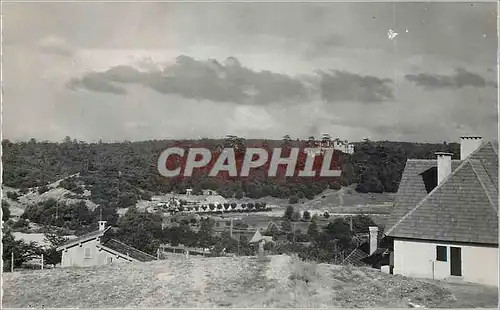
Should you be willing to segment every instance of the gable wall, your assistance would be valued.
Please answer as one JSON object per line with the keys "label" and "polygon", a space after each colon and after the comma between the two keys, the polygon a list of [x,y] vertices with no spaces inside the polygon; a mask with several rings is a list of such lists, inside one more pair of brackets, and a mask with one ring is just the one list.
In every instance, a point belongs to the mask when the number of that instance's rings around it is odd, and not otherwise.
{"label": "gable wall", "polygon": [[[475,283],[498,286],[498,267],[499,251],[498,247],[493,247],[470,245],[459,245],[452,243],[443,243],[412,240],[413,241],[394,239],[394,274],[398,274],[411,277],[435,279],[446,279],[450,277],[450,246],[461,248],[462,264],[462,277],[464,281]],[[436,261],[436,245],[447,246],[447,262]]]}
{"label": "gable wall", "polygon": [[[83,242],[81,247],[77,245],[62,251],[61,267],[84,267],[109,264],[108,259],[111,259],[111,263],[115,263],[128,262],[128,260],[122,258],[103,250],[99,251],[97,239],[94,239],[84,243]],[[86,248],[90,249],[90,258],[85,258],[85,250]]]}

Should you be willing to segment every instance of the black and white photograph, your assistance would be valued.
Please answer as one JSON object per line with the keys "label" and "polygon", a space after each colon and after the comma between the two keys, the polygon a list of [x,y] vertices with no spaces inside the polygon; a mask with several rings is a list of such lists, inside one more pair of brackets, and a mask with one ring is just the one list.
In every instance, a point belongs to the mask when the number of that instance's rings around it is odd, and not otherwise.
{"label": "black and white photograph", "polygon": [[2,1],[1,104],[2,308],[130,308],[498,308],[499,283],[498,144],[498,2],[406,1],[259,2],[243,1],[6,1]]}

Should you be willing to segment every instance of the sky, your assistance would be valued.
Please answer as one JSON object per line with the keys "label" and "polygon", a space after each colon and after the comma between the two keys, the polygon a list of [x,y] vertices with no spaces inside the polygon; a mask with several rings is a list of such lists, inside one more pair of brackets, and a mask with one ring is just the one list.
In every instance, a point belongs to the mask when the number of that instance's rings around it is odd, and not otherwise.
{"label": "sky", "polygon": [[250,138],[279,139],[285,135],[297,138],[318,137],[324,133],[349,141],[359,141],[363,139],[430,142],[457,141],[461,135],[480,135],[488,139],[496,139],[498,130],[497,101],[497,3],[170,3],[3,3],[3,138],[14,140],[38,140],[61,141],[67,136],[83,141],[132,141],[153,139],[216,138],[230,134]]}

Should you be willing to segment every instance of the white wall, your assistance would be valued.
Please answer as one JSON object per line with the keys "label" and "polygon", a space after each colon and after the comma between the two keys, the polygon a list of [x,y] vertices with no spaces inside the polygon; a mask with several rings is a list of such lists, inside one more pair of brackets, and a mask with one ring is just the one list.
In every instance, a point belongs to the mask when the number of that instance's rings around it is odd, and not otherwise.
{"label": "white wall", "polygon": [[[450,246],[461,248],[462,272],[462,279],[467,282],[479,283],[484,284],[498,286],[498,278],[499,248],[477,246],[459,245],[447,243],[436,243],[416,241],[396,240],[394,242],[394,274],[399,274],[411,277],[445,279],[450,277]],[[447,246],[447,262],[442,262],[436,260],[436,245]]]}
{"label": "white wall", "polygon": [[[67,267],[74,266],[83,267],[109,264],[108,258],[111,258],[111,263],[129,262],[125,259],[112,254],[104,250],[99,251],[98,244],[97,240],[92,240],[82,244],[82,246],[77,245],[66,250],[63,250],[62,254],[61,267]],[[85,258],[85,248],[90,248],[90,258]]]}

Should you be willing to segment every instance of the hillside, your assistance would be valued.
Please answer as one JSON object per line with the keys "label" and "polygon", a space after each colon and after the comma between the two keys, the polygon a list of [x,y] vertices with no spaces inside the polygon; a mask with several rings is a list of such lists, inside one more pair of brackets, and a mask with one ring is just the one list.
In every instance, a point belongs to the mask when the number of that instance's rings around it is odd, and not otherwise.
{"label": "hillside", "polygon": [[[205,170],[196,171],[192,178],[168,179],[161,177],[157,170],[157,158],[162,151],[169,147],[176,146],[186,148],[196,146],[208,147],[215,152],[221,147],[232,147],[241,155],[245,147],[264,147],[269,150],[274,147],[280,147],[285,141],[232,139],[220,140],[207,139],[178,141],[159,140],[136,142],[104,143],[88,143],[80,141],[72,141],[69,137],[62,143],[29,141],[14,143],[7,140],[2,141],[4,170],[3,181],[6,186],[23,189],[46,185],[79,172],[79,176],[74,181],[81,181],[91,193],[90,198],[93,203],[111,207],[127,207],[139,199],[145,199],[156,193],[167,193],[173,190],[181,194],[188,187],[198,190],[203,189],[214,189],[226,198],[247,196],[254,199],[268,196],[287,199],[292,196],[310,199],[327,188],[336,188],[340,185],[356,184],[356,191],[367,193],[396,192],[406,158],[417,158],[426,159],[435,157],[434,152],[441,150],[453,151],[458,156],[458,148],[456,144],[432,144],[401,142],[376,142],[368,141],[355,143],[355,153],[351,155],[335,152],[336,165],[343,171],[341,178],[311,179],[285,179],[281,178],[269,179],[265,167],[256,169],[247,179],[233,179],[228,177],[208,178]],[[291,141],[291,147],[307,147],[307,141]]]}
{"label": "hillside", "polygon": [[223,258],[200,258],[177,256],[165,261],[86,268],[64,269],[8,273],[3,274],[4,294],[3,307],[83,307],[87,308],[122,307],[230,307],[238,308],[255,307],[408,307],[410,303],[431,307],[496,306],[496,291],[490,288],[478,287],[469,288],[469,293],[475,292],[477,297],[465,301],[457,290],[442,288],[435,284],[387,274],[371,269],[308,264],[287,256],[272,256],[263,261],[253,257]]}

